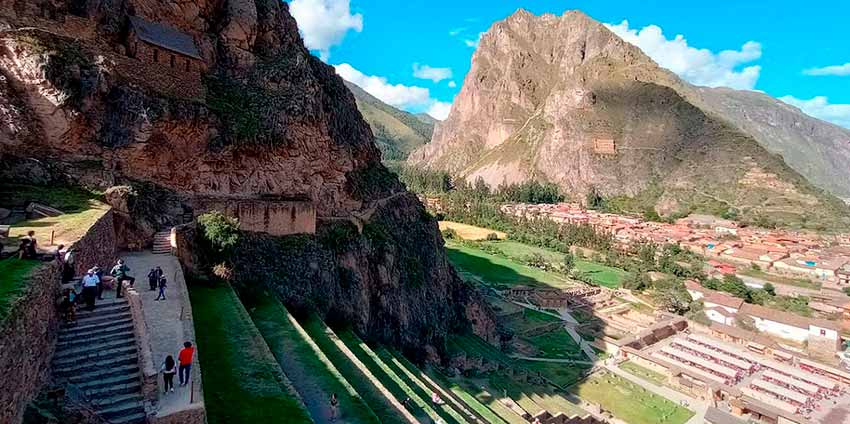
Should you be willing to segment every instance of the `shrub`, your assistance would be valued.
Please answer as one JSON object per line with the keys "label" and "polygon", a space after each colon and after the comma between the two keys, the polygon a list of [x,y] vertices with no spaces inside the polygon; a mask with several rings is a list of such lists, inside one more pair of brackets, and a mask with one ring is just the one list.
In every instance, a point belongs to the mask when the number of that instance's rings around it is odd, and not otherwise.
{"label": "shrub", "polygon": [[239,233],[238,229],[239,223],[237,218],[227,216],[217,211],[214,211],[204,214],[198,217],[198,222],[201,227],[202,233],[207,241],[220,252],[225,252],[236,244],[239,237]]}
{"label": "shrub", "polygon": [[455,230],[450,228],[447,228],[443,230],[442,229],[441,233],[444,239],[446,239],[453,240],[458,239],[458,235],[456,231]]}
{"label": "shrub", "polygon": [[486,239],[488,241],[498,241],[499,239],[498,235],[496,233],[492,232],[487,234]]}

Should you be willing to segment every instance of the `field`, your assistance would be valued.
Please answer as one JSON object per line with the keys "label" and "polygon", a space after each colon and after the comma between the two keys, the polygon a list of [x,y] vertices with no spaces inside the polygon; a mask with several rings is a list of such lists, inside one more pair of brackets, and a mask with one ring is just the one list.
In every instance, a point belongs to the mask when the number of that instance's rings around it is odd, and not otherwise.
{"label": "field", "polygon": [[642,366],[629,361],[625,361],[619,365],[621,369],[641,378],[649,381],[657,385],[664,385],[667,380],[667,378],[662,374]]}
{"label": "field", "polygon": [[42,262],[33,260],[22,260],[12,257],[4,260],[0,260],[0,323],[4,320],[11,306],[23,293],[27,276]]}
{"label": "field", "polygon": [[308,423],[312,422],[306,411],[297,399],[274,358],[233,291],[227,284],[214,287],[189,284],[189,292],[194,316],[198,349],[201,364],[208,424],[251,424],[265,422],[277,422],[284,416],[289,423]]}
{"label": "field", "polygon": [[490,254],[479,249],[447,241],[446,248],[448,256],[453,265],[461,271],[483,280],[484,284],[496,286],[509,286],[522,285],[534,287],[547,287],[566,288],[575,286],[575,283],[556,273],[544,271],[540,269],[524,265],[513,260]]}
{"label": "field", "polygon": [[540,335],[522,338],[527,341],[536,348],[538,349],[537,357],[552,359],[572,359],[585,360],[587,359],[580,347],[570,335],[562,328]]}
{"label": "field", "polygon": [[454,230],[459,237],[465,240],[475,241],[486,240],[489,234],[496,234],[499,240],[503,240],[508,237],[506,233],[466,224],[449,221],[440,221],[439,226],[440,232],[449,229]]}
{"label": "field", "polygon": [[560,318],[526,308],[523,308],[522,314],[504,318],[501,320],[503,325],[516,333],[523,333],[529,330],[554,322],[561,322]]}
{"label": "field", "polygon": [[22,221],[11,226],[9,237],[3,241],[4,245],[16,249],[18,244],[17,239],[31,230],[35,231],[40,247],[46,247],[50,245],[51,232],[54,237],[54,245],[63,244],[68,245],[82,237],[95,222],[109,210],[109,206],[98,200],[94,194],[82,191],[60,188],[18,185],[1,185],[0,190],[0,198],[3,202],[0,206],[7,206],[14,205],[23,206],[33,201],[40,203],[62,210],[65,214],[55,217],[47,217]]}
{"label": "field", "polygon": [[632,424],[683,424],[693,416],[693,412],[675,403],[648,391],[618,376],[605,372],[596,374],[570,389],[574,393],[587,401],[600,404],[602,408],[613,413],[616,417]]}

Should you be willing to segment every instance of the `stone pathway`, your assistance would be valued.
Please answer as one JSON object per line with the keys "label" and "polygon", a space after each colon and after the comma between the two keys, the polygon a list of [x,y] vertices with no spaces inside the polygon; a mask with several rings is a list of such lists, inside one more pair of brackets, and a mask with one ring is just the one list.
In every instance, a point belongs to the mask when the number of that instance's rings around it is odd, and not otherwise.
{"label": "stone pathway", "polygon": [[[172,355],[177,361],[177,355],[184,341],[190,341],[195,345],[191,308],[182,269],[176,257],[169,255],[154,254],[147,251],[122,254],[123,259],[130,268],[130,274],[136,278],[135,288],[139,294],[149,337],[154,368],[159,371],[167,355]],[[174,413],[203,402],[200,380],[200,371],[196,352],[192,370],[193,386],[180,388],[178,375],[174,377],[175,389],[174,393],[162,393],[162,374],[157,375],[159,389],[156,415],[160,417]],[[166,300],[155,301],[158,291],[150,291],[147,279],[148,271],[156,266],[161,267],[167,280]]]}
{"label": "stone pathway", "polygon": [[580,360],[570,359],[547,358],[537,357],[532,357],[517,355],[509,355],[511,358],[530,361],[543,362],[574,364],[587,365],[592,366],[596,364],[596,362]]}

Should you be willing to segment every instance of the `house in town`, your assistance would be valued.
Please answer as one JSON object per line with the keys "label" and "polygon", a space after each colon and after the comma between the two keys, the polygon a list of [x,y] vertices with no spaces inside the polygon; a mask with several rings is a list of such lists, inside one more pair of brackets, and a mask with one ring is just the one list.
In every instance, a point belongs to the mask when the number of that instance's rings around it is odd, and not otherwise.
{"label": "house in town", "polygon": [[725,293],[703,287],[698,283],[692,280],[686,280],[685,285],[686,289],[694,300],[702,300],[704,305],[704,312],[711,321],[726,325],[735,325],[735,319],[744,302],[740,299]]}
{"label": "house in town", "polygon": [[768,269],[777,261],[788,256],[786,254],[775,252],[771,252],[763,250],[748,248],[731,248],[723,252],[720,256],[724,260],[738,264],[750,266],[756,265],[763,269]]}
{"label": "house in town", "polygon": [[752,318],[755,326],[760,331],[781,338],[799,343],[806,343],[809,350],[828,354],[832,354],[840,348],[841,339],[839,335],[840,327],[839,323],[821,319],[807,318],[791,313],[768,308],[759,305],[749,304],[743,304],[738,314]]}
{"label": "house in town", "polygon": [[838,276],[839,270],[850,262],[850,259],[842,257],[826,258],[821,258],[810,256],[806,257],[787,258],[774,263],[774,269],[780,273],[794,276],[827,281],[838,281]]}

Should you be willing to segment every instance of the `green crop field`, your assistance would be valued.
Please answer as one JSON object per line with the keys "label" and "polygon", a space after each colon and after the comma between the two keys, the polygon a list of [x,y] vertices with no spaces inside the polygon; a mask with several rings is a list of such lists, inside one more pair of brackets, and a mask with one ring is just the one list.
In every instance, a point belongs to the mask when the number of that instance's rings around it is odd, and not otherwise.
{"label": "green crop field", "polygon": [[[563,388],[568,387],[576,383],[590,366],[580,364],[534,361],[519,361],[523,367],[531,371],[539,373],[541,376],[546,378],[556,385]],[[582,355],[581,360],[587,360]]]}
{"label": "green crop field", "polygon": [[22,260],[12,257],[4,260],[0,260],[0,323],[4,320],[7,315],[12,304],[24,293],[26,285],[27,278],[34,269],[43,262],[32,260]]}
{"label": "green crop field", "polygon": [[578,396],[587,401],[600,404],[603,409],[610,411],[618,418],[632,424],[683,424],[693,416],[693,412],[669,400],[650,392],[631,382],[608,372],[601,372],[574,386],[570,390]]}
{"label": "green crop field", "polygon": [[555,322],[561,322],[560,318],[526,308],[524,308],[522,314],[501,318],[500,323],[516,333],[520,334],[535,328]]}
{"label": "green crop field", "polygon": [[312,423],[310,417],[295,396],[289,384],[262,338],[229,285],[221,285],[214,287],[190,284],[189,291],[192,307],[203,380],[207,419],[210,424],[252,424],[264,422],[275,422],[284,417],[291,423]]}
{"label": "green crop field", "polygon": [[354,423],[380,423],[379,419],[351,385],[345,379],[327,357],[278,300],[268,295],[251,298],[250,314],[257,327],[267,342],[273,354],[315,418],[326,412],[326,405],[332,393],[337,394],[341,420]]}
{"label": "green crop field", "polygon": [[564,328],[560,328],[556,330],[536,336],[526,337],[522,338],[527,341],[539,351],[535,356],[537,357],[553,359],[570,359],[585,360],[587,359],[580,347]]}

